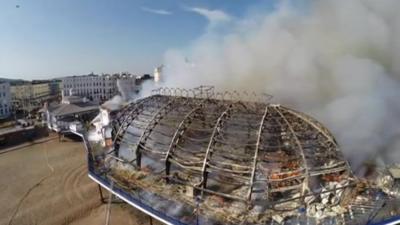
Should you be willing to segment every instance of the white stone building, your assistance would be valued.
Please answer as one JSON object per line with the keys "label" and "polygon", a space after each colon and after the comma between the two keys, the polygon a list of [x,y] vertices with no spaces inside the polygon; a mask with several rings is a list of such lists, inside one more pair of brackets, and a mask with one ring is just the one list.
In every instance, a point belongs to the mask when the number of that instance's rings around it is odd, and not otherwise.
{"label": "white stone building", "polygon": [[9,83],[3,82],[5,83],[1,83],[0,81],[0,118],[7,118],[11,113],[11,100],[10,87]]}
{"label": "white stone building", "polygon": [[85,122],[92,120],[99,112],[99,106],[96,104],[78,96],[64,96],[59,104],[55,103],[49,104],[46,103],[40,111],[42,115],[43,120],[46,121],[48,128],[57,132],[64,132],[71,129],[71,124],[75,132],[76,132],[78,128],[82,128]]}
{"label": "white stone building", "polygon": [[79,76],[74,76],[66,77],[62,79],[62,91],[64,96],[68,96],[72,93],[73,95],[82,97],[86,97],[92,101],[99,103],[103,102],[111,98],[118,93],[117,80],[123,80],[124,85],[128,85],[133,87],[133,89],[138,89],[136,82],[136,76],[126,73],[121,74],[109,75],[96,75],[92,74]]}
{"label": "white stone building", "polygon": [[12,98],[12,104],[16,110],[23,110],[29,112],[33,110],[41,107],[44,101],[48,100],[50,96],[50,91],[49,82],[45,81],[37,81],[18,85],[14,85],[10,87],[11,94]]}

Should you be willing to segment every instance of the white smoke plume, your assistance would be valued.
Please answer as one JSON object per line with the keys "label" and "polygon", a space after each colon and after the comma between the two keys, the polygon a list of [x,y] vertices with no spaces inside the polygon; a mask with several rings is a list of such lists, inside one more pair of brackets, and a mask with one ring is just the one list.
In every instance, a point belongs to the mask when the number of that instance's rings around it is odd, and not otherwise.
{"label": "white smoke plume", "polygon": [[124,104],[128,103],[133,100],[138,96],[135,91],[136,86],[131,85],[131,83],[127,83],[125,84],[123,80],[119,79],[117,81],[118,94],[114,96],[110,99],[102,104],[102,107],[106,108],[112,111],[114,110],[118,110],[123,107]]}
{"label": "white smoke plume", "polygon": [[115,95],[110,99],[103,103],[102,106],[103,107],[112,111],[114,110],[118,110],[122,107],[125,102],[124,98],[119,95]]}
{"label": "white smoke plume", "polygon": [[[238,19],[211,29],[185,50],[170,50],[165,54],[164,86],[173,87],[194,87],[202,84],[213,85],[222,89],[249,90],[268,93],[274,95],[274,101],[305,112],[317,118],[333,132],[343,151],[354,167],[358,167],[364,160],[380,157],[386,162],[400,162],[400,13],[400,1],[394,0],[325,0],[323,1],[311,1],[309,8],[298,9],[287,2],[281,3],[274,11],[249,15],[243,19]],[[187,57],[192,63],[188,64]]]}

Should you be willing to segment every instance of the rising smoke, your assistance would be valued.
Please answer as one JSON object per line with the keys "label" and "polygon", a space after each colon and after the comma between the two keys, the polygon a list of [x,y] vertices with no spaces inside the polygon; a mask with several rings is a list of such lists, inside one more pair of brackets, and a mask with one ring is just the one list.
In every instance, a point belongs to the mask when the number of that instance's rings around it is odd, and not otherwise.
{"label": "rising smoke", "polygon": [[394,0],[325,0],[314,1],[306,8],[297,8],[287,2],[279,4],[273,12],[257,13],[216,26],[209,27],[206,33],[185,50],[169,50],[165,56],[164,85],[171,87],[192,87],[204,84],[210,84],[222,89],[252,90],[274,95],[274,101],[305,112],[315,117],[327,126],[333,132],[346,156],[351,162],[354,168],[358,167],[364,160],[380,158],[387,163],[400,161],[400,13],[400,1]]}
{"label": "rising smoke", "polygon": [[124,104],[125,104],[132,101],[133,100],[137,97],[137,95],[134,89],[135,87],[130,85],[129,83],[124,85],[124,81],[118,78],[117,82],[118,94],[116,95],[112,98],[102,104],[102,108],[103,107],[112,111],[113,110],[117,110],[122,108]]}

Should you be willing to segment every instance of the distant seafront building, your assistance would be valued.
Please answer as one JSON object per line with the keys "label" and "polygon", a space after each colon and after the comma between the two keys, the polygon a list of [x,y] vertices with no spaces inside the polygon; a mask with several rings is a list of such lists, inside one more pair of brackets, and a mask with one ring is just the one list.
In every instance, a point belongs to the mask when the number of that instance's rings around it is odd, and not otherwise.
{"label": "distant seafront building", "polygon": [[55,79],[54,79],[49,82],[50,95],[53,96],[60,96],[61,92],[60,93],[61,89],[61,80]]}
{"label": "distant seafront building", "polygon": [[86,121],[90,121],[97,115],[99,108],[98,104],[88,101],[88,99],[77,96],[63,96],[60,103],[55,103],[55,102],[48,104],[46,103],[40,111],[42,115],[43,120],[46,121],[48,128],[57,132],[63,132],[71,129],[71,125],[75,129],[82,129]]}
{"label": "distant seafront building", "polygon": [[27,111],[29,112],[33,110],[41,107],[43,102],[47,100],[50,96],[50,90],[49,81],[34,81],[24,84],[11,86],[12,105],[17,109]]}
{"label": "distant seafront building", "polygon": [[5,118],[7,118],[11,113],[11,97],[10,88],[10,84],[6,82],[0,82],[0,119]]}
{"label": "distant seafront building", "polygon": [[103,102],[109,99],[118,94],[118,90],[117,81],[124,86],[128,86],[133,90],[138,91],[139,87],[136,78],[136,76],[128,73],[123,73],[119,74],[110,75],[106,74],[100,75],[91,74],[87,75],[71,76],[62,78],[62,91],[64,96],[73,95],[82,97],[86,97],[92,101],[99,103]]}

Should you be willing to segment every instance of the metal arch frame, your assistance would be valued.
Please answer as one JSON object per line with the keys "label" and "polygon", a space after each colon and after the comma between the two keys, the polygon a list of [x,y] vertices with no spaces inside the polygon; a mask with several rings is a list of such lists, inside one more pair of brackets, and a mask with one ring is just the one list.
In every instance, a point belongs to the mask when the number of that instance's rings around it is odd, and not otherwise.
{"label": "metal arch frame", "polygon": [[[258,177],[256,176],[257,164],[258,162],[258,166],[260,166],[260,161],[256,162],[258,157],[262,157],[257,154],[262,154],[262,143],[267,144],[264,142],[268,142],[269,138],[262,138],[266,136],[262,136],[261,138],[262,132],[263,133],[267,132],[268,128],[269,116],[271,115],[271,111],[268,114],[268,105],[267,105],[264,112],[263,118],[259,124],[256,124],[256,126],[259,125],[257,140],[257,147],[255,152],[253,153],[255,154],[253,164],[254,162],[254,166],[252,167],[253,171],[251,176],[251,184],[250,188],[254,188],[253,187],[253,182],[257,183]],[[219,151],[215,151],[217,147],[216,141],[220,136],[221,132],[222,132],[224,132],[227,125],[230,125],[230,115],[235,116],[235,108],[233,108],[234,112],[229,115],[222,118],[221,124],[214,124],[214,131],[212,137],[212,139],[208,141],[214,140],[213,147],[212,145],[209,154],[207,148],[207,152],[209,155],[208,161],[203,163],[203,167],[205,163],[206,167],[200,172],[206,172],[209,177],[208,182],[209,182],[208,186],[210,186],[210,180],[212,179],[211,174],[212,176],[211,168],[208,166],[215,161],[215,156],[218,152]],[[179,134],[180,126],[185,126],[190,121],[184,121],[187,120],[193,120],[197,117],[192,115],[196,113],[195,109],[190,109],[190,103],[187,109],[191,110],[190,112],[186,114],[183,120],[181,121],[179,126],[177,130],[175,130],[174,136],[171,140],[171,144],[172,144],[176,135]],[[284,118],[286,122],[291,122],[289,121],[293,118],[291,113],[287,111],[283,108],[280,108],[280,106],[276,106],[276,110],[274,105],[274,109],[269,109],[271,110],[275,110],[279,115],[283,120]],[[304,144],[301,137],[295,135],[295,138],[301,143],[303,148],[306,150]],[[293,130],[292,135],[299,130],[295,125],[291,124]],[[218,121],[228,109],[226,109],[221,115],[215,114],[218,118],[217,122]],[[262,112],[262,108],[260,106],[258,113],[258,118]],[[251,198],[252,190],[250,189],[249,196],[250,194],[249,201],[247,202],[251,202]],[[177,144],[179,141],[179,139],[184,139],[184,137],[177,136]],[[218,130],[217,128],[217,133],[214,133],[217,125],[219,125],[219,129]],[[168,157],[171,146],[170,144],[170,148],[168,150],[167,156],[167,160],[165,161],[168,161]],[[269,187],[267,185],[267,195],[269,191]],[[166,118],[163,120],[161,117],[161,122],[164,122]],[[148,121],[147,125],[153,121],[151,120],[152,121]],[[163,101],[163,104],[167,103],[169,102]],[[305,194],[314,194],[309,192]],[[152,138],[151,134],[148,139]],[[304,120],[304,124],[308,124]],[[196,105],[197,108],[199,108],[199,105]],[[321,142],[324,142],[324,139],[322,139]],[[258,151],[260,147],[261,148],[259,153]],[[257,189],[257,186],[255,186],[254,189]],[[255,195],[253,195],[253,200],[255,197]],[[138,117],[137,116],[136,120],[140,118]],[[176,148],[175,152],[179,150],[177,149]],[[151,101],[150,104],[154,104]],[[205,160],[207,160],[207,157],[205,157]],[[204,190],[207,193],[208,190]],[[215,115],[214,117],[214,122],[215,120]],[[175,112],[173,111],[168,111],[171,112]],[[210,145],[207,147],[210,148]],[[144,150],[141,152],[144,153]],[[201,190],[202,194],[203,196],[203,191],[202,192]],[[228,104],[224,106],[226,107]],[[220,129],[224,129],[221,131]],[[173,158],[171,158],[172,162]],[[201,166],[201,162],[200,160],[200,164]],[[289,123],[288,126],[290,127]],[[206,186],[203,187],[206,188]],[[178,104],[173,104],[176,105]],[[201,111],[199,114],[200,115]],[[257,122],[259,121],[254,121]],[[153,128],[156,129],[158,128]],[[268,180],[270,179],[269,177]],[[207,143],[207,139],[206,142]]]}
{"label": "metal arch frame", "polygon": [[114,142],[114,151],[119,150],[121,140],[127,129],[133,121],[141,112],[144,108],[143,107],[144,104],[153,100],[155,99],[153,98],[146,98],[146,100],[140,101],[141,102],[134,104],[133,102],[132,106],[133,110],[129,111],[127,111],[128,115],[126,115],[119,128],[116,134],[115,135],[113,142]]}
{"label": "metal arch frame", "polygon": [[204,107],[204,101],[202,101],[197,107],[193,109],[188,113],[187,113],[183,119],[180,123],[174,134],[165,158],[165,166],[166,178],[168,182],[168,178],[170,170],[170,166],[171,162],[169,161],[170,155],[176,147],[176,146],[181,138],[187,127],[187,123],[191,123],[192,119],[192,115],[202,108]]}
{"label": "metal arch frame", "polygon": [[[122,120],[120,123],[120,126],[116,134],[116,137],[118,133],[122,131],[121,128],[123,124],[127,122],[129,123],[128,126],[130,125],[130,121],[129,120],[131,119],[132,115],[138,108],[142,107],[143,104],[149,102],[154,99],[156,95],[154,95],[148,98],[142,99],[139,101],[131,103],[131,104],[124,108],[123,109],[122,115],[119,117],[123,119]],[[114,140],[115,142],[115,139]]]}
{"label": "metal arch frame", "polygon": [[308,180],[310,175],[309,173],[309,169],[306,158],[305,159],[304,151],[302,145],[295,132],[293,128],[286,118],[282,113],[279,108],[281,107],[279,106],[275,106],[273,107],[272,107],[280,116],[285,122],[289,129],[289,130],[294,137],[296,144],[297,144],[300,151],[300,154],[303,160],[303,163],[306,175],[305,179],[303,182],[302,192],[302,196],[305,196],[306,183],[308,189]]}
{"label": "metal arch frame", "polygon": [[120,110],[121,111],[121,115],[115,120],[117,121],[113,123],[113,128],[114,128],[116,124],[120,127],[122,123],[123,123],[125,119],[132,110],[135,109],[136,105],[146,100],[147,99],[141,99],[136,102],[133,102],[128,105],[127,105]]}
{"label": "metal arch frame", "polygon": [[[215,87],[211,85],[201,85],[192,89],[195,93],[194,94],[199,96],[201,98],[206,98],[206,99],[211,97],[214,96],[214,91]],[[197,90],[200,93],[196,93]],[[196,95],[195,98],[197,97]]]}
{"label": "metal arch frame", "polygon": [[[284,110],[292,115],[296,116],[297,118],[301,119],[314,128],[320,133],[327,138],[327,140],[335,146],[336,152],[338,152],[341,156],[342,154],[342,152],[337,150],[339,150],[339,147],[336,141],[331,133],[324,126],[314,119],[312,118],[307,118],[310,116],[305,115],[301,115],[303,114],[292,110],[285,107],[283,107]],[[342,160],[345,161],[347,172],[349,172],[352,177],[353,175],[353,171],[352,171],[348,161],[346,160]]]}
{"label": "metal arch frame", "polygon": [[337,143],[335,139],[334,139],[330,133],[327,133],[326,128],[323,127],[322,128],[320,124],[316,124],[317,121],[315,122],[297,112],[291,110],[285,107],[283,107],[284,110],[289,113],[301,119],[313,127],[321,133],[331,142],[337,147]]}
{"label": "metal arch frame", "polygon": [[118,123],[119,127],[117,131],[118,133],[120,129],[120,128],[124,122],[128,119],[132,112],[132,110],[137,110],[135,109],[139,106],[138,105],[151,101],[149,99],[155,98],[156,95],[152,95],[152,96],[148,98],[144,98],[139,100],[135,102],[133,102],[121,109],[122,113],[117,120],[119,124]]}
{"label": "metal arch frame", "polygon": [[230,115],[230,112],[233,108],[233,104],[230,104],[224,112],[222,112],[217,121],[214,127],[213,132],[210,138],[210,141],[208,145],[202,167],[202,178],[200,183],[203,187],[201,191],[201,197],[203,197],[204,191],[205,188],[206,190],[207,178],[207,169],[206,169],[210,154],[212,148],[216,142],[214,138],[215,138],[218,133],[219,135],[219,130],[223,125],[223,121],[226,117]]}
{"label": "metal arch frame", "polygon": [[[143,132],[138,141],[135,149],[134,150],[136,153],[136,164],[139,169],[141,168],[141,150],[140,152],[141,147],[141,143],[147,139],[151,133],[152,130],[157,124],[169,111],[175,101],[176,101],[177,97],[173,97],[170,101],[158,110],[147,125]],[[184,104],[185,106],[191,100],[187,99]]]}
{"label": "metal arch frame", "polygon": [[261,135],[263,131],[266,118],[269,111],[268,110],[269,104],[266,105],[265,110],[262,118],[260,124],[258,131],[257,141],[255,151],[253,165],[251,177],[249,190],[247,196],[248,201],[250,202],[254,184],[256,168],[257,166],[258,157],[259,149],[261,141]]}

